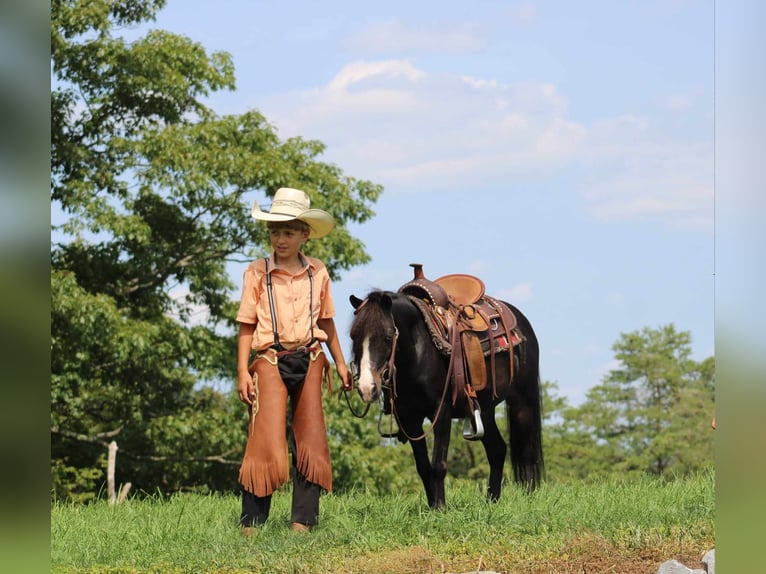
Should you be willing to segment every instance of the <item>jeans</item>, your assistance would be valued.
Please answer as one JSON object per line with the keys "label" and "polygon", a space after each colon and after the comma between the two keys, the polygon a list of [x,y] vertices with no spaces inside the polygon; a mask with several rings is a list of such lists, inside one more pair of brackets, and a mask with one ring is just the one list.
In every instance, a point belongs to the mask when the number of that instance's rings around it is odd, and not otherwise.
{"label": "jeans", "polygon": [[[305,479],[295,468],[295,456],[293,453],[292,486],[293,484],[291,521],[311,526],[318,524],[319,508],[319,502],[321,487]],[[257,526],[265,523],[269,515],[272,496],[259,497],[242,488],[242,510],[240,518],[240,527]],[[295,447],[294,440],[291,433],[291,442],[292,452],[295,453]]]}

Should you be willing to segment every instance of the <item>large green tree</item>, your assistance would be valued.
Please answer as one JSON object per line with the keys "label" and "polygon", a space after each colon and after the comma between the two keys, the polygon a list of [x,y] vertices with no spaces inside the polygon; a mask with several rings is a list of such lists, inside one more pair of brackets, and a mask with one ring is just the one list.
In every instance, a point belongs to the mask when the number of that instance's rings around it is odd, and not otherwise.
{"label": "large green tree", "polygon": [[251,220],[245,200],[266,199],[282,186],[302,187],[312,195],[312,205],[333,212],[337,228],[327,239],[310,243],[306,251],[325,260],[332,277],[369,260],[362,243],[348,232],[347,224],[363,222],[374,214],[371,207],[382,192],[381,186],[345,175],[339,167],[320,161],[325,145],[298,137],[280,140],[276,129],[255,109],[239,115],[218,115],[204,101],[213,91],[236,89],[232,58],[223,52],[210,53],[187,37],[153,29],[130,43],[119,35],[122,28],[152,21],[165,0],[53,0],[51,4],[51,200],[54,224],[51,251],[52,318],[51,440],[54,487],[59,495],[86,496],[101,482],[106,443],[118,441],[121,477],[146,490],[195,487],[226,488],[237,473],[230,467],[239,456],[244,429],[243,410],[227,393],[215,393],[203,383],[234,378],[234,287],[226,264],[262,255],[268,243],[264,231]]}
{"label": "large green tree", "polygon": [[550,475],[566,478],[588,478],[612,473],[627,476],[645,473],[671,477],[698,470],[713,464],[713,438],[710,428],[714,398],[714,359],[710,357],[700,362],[691,359],[691,336],[689,332],[676,330],[672,323],[656,329],[648,328],[622,334],[613,347],[618,366],[607,374],[600,383],[589,390],[584,404],[572,408],[563,401],[556,404],[558,419],[546,428],[546,459]]}

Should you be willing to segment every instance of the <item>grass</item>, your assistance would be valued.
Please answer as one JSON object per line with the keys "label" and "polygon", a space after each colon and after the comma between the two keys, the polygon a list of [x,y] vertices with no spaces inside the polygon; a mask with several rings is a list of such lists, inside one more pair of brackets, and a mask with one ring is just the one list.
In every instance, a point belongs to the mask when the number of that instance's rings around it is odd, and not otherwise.
{"label": "grass", "polygon": [[605,481],[592,484],[545,484],[532,495],[507,485],[498,504],[486,502],[483,483],[454,481],[447,484],[448,508],[442,511],[429,511],[422,492],[379,497],[360,492],[322,496],[320,525],[310,533],[299,534],[289,531],[290,491],[280,491],[274,495],[270,519],[255,538],[242,538],[237,527],[240,500],[234,496],[177,495],[169,498],[133,499],[114,507],[102,502],[85,506],[54,503],[51,510],[51,560],[53,573],[178,573],[207,572],[230,573],[259,572],[296,573],[363,572],[373,574],[468,572],[482,570],[514,573],[655,572],[661,562],[674,557],[694,569],[705,551],[714,546],[714,471],[667,483],[649,478],[633,482]]}

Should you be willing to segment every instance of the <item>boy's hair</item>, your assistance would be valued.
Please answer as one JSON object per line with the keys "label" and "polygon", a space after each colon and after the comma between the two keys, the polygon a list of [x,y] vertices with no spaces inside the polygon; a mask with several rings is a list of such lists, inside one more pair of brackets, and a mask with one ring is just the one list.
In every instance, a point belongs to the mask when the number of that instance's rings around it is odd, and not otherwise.
{"label": "boy's hair", "polygon": [[269,231],[274,230],[284,229],[295,230],[303,232],[310,232],[310,226],[303,221],[296,219],[286,221],[269,221],[267,224],[267,228]]}

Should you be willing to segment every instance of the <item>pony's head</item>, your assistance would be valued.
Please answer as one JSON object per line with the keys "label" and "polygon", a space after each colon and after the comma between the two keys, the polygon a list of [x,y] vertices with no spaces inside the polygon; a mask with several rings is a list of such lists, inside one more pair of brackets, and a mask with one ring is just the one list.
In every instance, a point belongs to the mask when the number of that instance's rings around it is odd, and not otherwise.
{"label": "pony's head", "polygon": [[352,371],[356,387],[363,400],[369,404],[379,397],[383,386],[389,385],[394,375],[394,359],[398,333],[392,314],[393,299],[390,293],[379,291],[373,291],[363,300],[351,295],[349,299],[355,310],[350,329],[350,337],[352,341]]}

